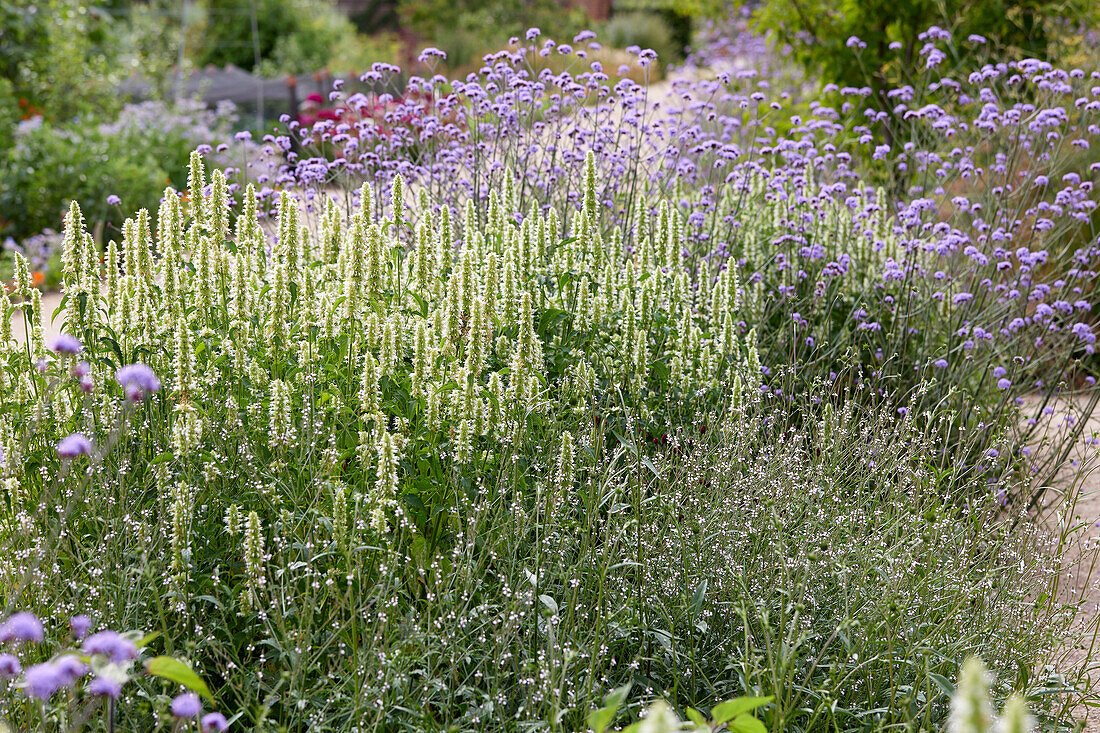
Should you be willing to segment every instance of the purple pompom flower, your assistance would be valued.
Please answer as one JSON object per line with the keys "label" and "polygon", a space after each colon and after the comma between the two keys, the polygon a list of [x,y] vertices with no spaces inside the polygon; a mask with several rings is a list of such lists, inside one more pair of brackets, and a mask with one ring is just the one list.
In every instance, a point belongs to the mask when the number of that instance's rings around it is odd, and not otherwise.
{"label": "purple pompom flower", "polygon": [[70,618],[69,623],[72,634],[75,639],[80,640],[87,636],[92,626],[92,621],[89,616],[81,614],[82,615],[75,615]]}
{"label": "purple pompom flower", "polygon": [[170,706],[172,715],[177,718],[193,718],[199,716],[202,711],[202,704],[198,697],[195,693],[184,693],[173,699]]}
{"label": "purple pompom flower", "polygon": [[89,455],[92,450],[92,444],[90,440],[81,433],[72,433],[57,444],[57,451],[60,456],[64,458],[73,458],[82,455]]}
{"label": "purple pompom flower", "polygon": [[125,390],[128,398],[135,401],[141,398],[144,394],[158,391],[161,387],[161,382],[150,367],[143,363],[137,362],[120,368],[115,375],[116,380]]}
{"label": "purple pompom flower", "polygon": [[1012,385],[1012,381],[1006,378],[1000,378],[997,383],[997,387],[1002,390],[1009,389]]}
{"label": "purple pompom flower", "polygon": [[940,358],[934,361],[933,364],[936,367],[940,369],[946,368],[948,365],[948,360]]}
{"label": "purple pompom flower", "polygon": [[18,658],[11,654],[5,653],[0,655],[0,677],[10,678],[19,674],[22,670],[20,662]]}
{"label": "purple pompom flower", "polygon": [[122,684],[118,681],[107,677],[97,677],[88,685],[88,692],[93,695],[104,696],[116,699],[120,696]]}
{"label": "purple pompom flower", "polygon": [[121,204],[121,198],[115,194],[107,195],[106,202],[109,205],[115,206]]}
{"label": "purple pompom flower", "polygon": [[85,639],[81,649],[87,654],[100,654],[108,657],[111,662],[119,663],[131,660],[137,657],[138,651],[134,643],[117,632],[110,630],[105,630],[96,633]]}
{"label": "purple pompom flower", "polygon": [[39,700],[46,700],[64,686],[64,680],[68,677],[55,663],[47,662],[30,667],[26,670],[22,686],[23,692],[29,697]]}
{"label": "purple pompom flower", "polygon": [[80,341],[70,334],[65,333],[61,333],[50,343],[50,349],[57,353],[75,355],[83,352],[83,347]]}
{"label": "purple pompom flower", "polygon": [[228,730],[228,722],[223,714],[216,712],[212,712],[202,717],[201,722],[202,730],[206,733],[222,733]]}
{"label": "purple pompom flower", "polygon": [[34,614],[27,612],[18,612],[9,617],[0,627],[0,644],[13,641],[20,642],[40,642],[44,639],[43,627],[40,621]]}
{"label": "purple pompom flower", "polygon": [[67,687],[72,685],[80,678],[87,674],[90,669],[75,655],[69,653],[58,658],[54,663],[61,676],[63,686]]}

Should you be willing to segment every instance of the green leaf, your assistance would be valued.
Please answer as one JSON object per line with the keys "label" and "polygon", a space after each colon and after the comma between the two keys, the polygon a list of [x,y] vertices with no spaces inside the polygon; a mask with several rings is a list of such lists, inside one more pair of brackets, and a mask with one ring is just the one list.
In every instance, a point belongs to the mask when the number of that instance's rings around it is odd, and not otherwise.
{"label": "green leaf", "polygon": [[694,594],[691,604],[691,618],[696,619],[700,614],[705,597],[708,585],[708,581],[704,579],[697,588]]}
{"label": "green leaf", "polygon": [[717,724],[725,723],[744,713],[754,710],[774,700],[774,696],[760,697],[752,697],[744,696],[725,701],[714,707],[711,712],[713,722]]}
{"label": "green leaf", "polygon": [[203,696],[212,702],[213,698],[209,688],[193,670],[183,662],[174,658],[166,656],[159,656],[150,660],[146,665],[147,673],[179,684],[194,692]]}
{"label": "green leaf", "polygon": [[146,647],[154,640],[160,636],[162,632],[157,631],[146,635],[135,642],[138,649]]}
{"label": "green leaf", "polygon": [[603,698],[603,707],[591,712],[586,719],[589,726],[597,733],[604,733],[614,718],[627,696],[632,684],[628,683],[615,689]]}
{"label": "green leaf", "polygon": [[929,676],[938,688],[946,695],[951,696],[955,694],[955,687],[951,681],[941,675],[934,673],[930,673]]}
{"label": "green leaf", "polygon": [[556,601],[549,595],[544,594],[539,596],[540,600],[552,614],[557,614],[559,609]]}
{"label": "green leaf", "polygon": [[731,733],[767,733],[767,727],[760,721],[751,715],[746,713],[738,716],[728,723],[727,730]]}
{"label": "green leaf", "polygon": [[705,727],[709,729],[708,723],[702,713],[695,709],[690,707],[686,709],[686,714],[689,720],[698,727]]}

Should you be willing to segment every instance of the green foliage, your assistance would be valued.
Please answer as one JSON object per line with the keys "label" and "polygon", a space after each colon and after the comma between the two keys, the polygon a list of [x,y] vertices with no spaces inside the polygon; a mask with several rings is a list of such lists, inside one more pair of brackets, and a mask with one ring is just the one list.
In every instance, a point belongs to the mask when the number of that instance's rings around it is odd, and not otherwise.
{"label": "green foliage", "polygon": [[0,156],[4,155],[5,151],[14,143],[15,120],[19,119],[21,114],[11,81],[5,78],[0,78]]}
{"label": "green foliage", "polygon": [[633,11],[624,13],[617,13],[607,24],[603,34],[607,42],[618,48],[625,48],[635,44],[644,49],[650,48],[657,52],[660,62],[664,64],[678,60],[683,56],[684,44],[679,44],[674,40],[672,30],[659,14],[641,11]]}
{"label": "green foliage", "polygon": [[329,66],[332,59],[339,59],[355,68],[364,69],[373,61],[373,49],[362,44],[353,24],[327,0],[205,0],[203,4],[205,16],[199,49],[191,52],[196,64],[223,66],[230,64],[270,76],[318,71]]}
{"label": "green foliage", "polygon": [[[1000,524],[984,476],[963,473],[942,496],[935,461],[948,454],[937,411],[866,410],[876,399],[845,374],[784,398],[762,397],[753,336],[735,324],[759,312],[739,302],[735,271],[687,273],[679,240],[684,220],[666,205],[637,225],[638,247],[622,247],[622,231],[599,232],[595,172],[567,229],[535,211],[516,224],[513,188],[496,191],[458,225],[427,202],[381,219],[366,188],[350,218],[328,203],[310,221],[284,194],[271,247],[248,198],[233,228],[222,174],[207,176],[195,154],[186,205],[170,194],[158,216],[132,219],[103,262],[83,231],[79,207],[70,209],[64,257],[66,329],[80,337],[92,392],[83,392],[70,357],[54,355],[40,371],[41,335],[2,344],[0,442],[8,459],[1,470],[0,587],[5,604],[35,610],[76,606],[115,627],[154,617],[168,639],[192,639],[181,652],[210,683],[220,708],[242,711],[242,725],[341,730],[514,730],[519,726],[612,726],[615,714],[590,716],[605,691],[633,682],[633,694],[617,693],[625,718],[662,696],[639,730],[669,730],[683,710],[692,724],[739,731],[934,727],[947,717],[939,680],[955,676],[958,660],[978,652],[1021,691],[1038,684],[1029,674],[1071,619],[1051,591],[1058,578],[1029,530]],[[146,399],[129,400],[111,378],[119,365],[140,359],[156,368],[166,386]],[[96,442],[91,456],[61,459],[56,441],[78,429]],[[20,310],[38,302],[20,278]],[[451,245],[460,227],[469,245],[459,254]],[[59,526],[72,541],[48,541]]]}
{"label": "green foliage", "polygon": [[476,60],[481,54],[502,47],[510,37],[522,37],[529,27],[539,27],[545,36],[564,43],[570,42],[574,34],[586,27],[586,19],[583,12],[575,8],[566,8],[554,0],[457,0],[400,0],[398,8],[403,26],[448,53],[448,64],[453,67],[460,67]]}
{"label": "green foliage", "polygon": [[[913,83],[926,60],[918,53],[925,43],[917,37],[932,26],[939,26],[953,33],[952,57],[949,62],[965,69],[974,65],[975,55],[990,49],[965,41],[972,33],[986,37],[991,48],[1005,57],[1053,57],[1062,42],[1064,30],[1075,27],[1090,14],[1089,3],[1079,0],[980,0],[976,2],[928,0],[768,0],[755,9],[756,26],[790,47],[796,59],[825,82],[854,86],[868,86],[874,91],[869,101],[881,109],[889,110],[894,106],[883,95],[887,89]],[[867,45],[859,52],[845,45],[853,35]],[[902,48],[895,52],[888,45],[899,42]]]}
{"label": "green foliage", "polygon": [[96,125],[39,123],[27,125],[20,133],[16,142],[0,160],[0,176],[6,183],[0,187],[0,233],[20,239],[48,228],[59,230],[70,200],[76,199],[85,204],[88,218],[92,222],[118,220],[117,210],[105,203],[108,195],[116,194],[135,208],[154,207],[169,179],[163,160],[152,146],[134,147],[131,141],[102,133]]}
{"label": "green foliage", "polygon": [[[53,119],[65,120],[80,115],[117,109],[121,102],[113,89],[119,75],[114,35],[117,30],[111,16],[104,11],[105,3],[98,0],[47,0],[31,3],[20,0],[0,0],[0,78],[9,80],[16,96],[24,99],[36,110]],[[2,119],[0,125],[7,124],[9,120]]]}

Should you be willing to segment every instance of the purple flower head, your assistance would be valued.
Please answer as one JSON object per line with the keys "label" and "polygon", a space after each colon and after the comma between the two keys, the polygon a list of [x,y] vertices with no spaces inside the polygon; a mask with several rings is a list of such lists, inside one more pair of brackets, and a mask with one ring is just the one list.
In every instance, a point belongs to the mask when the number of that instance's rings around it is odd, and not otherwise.
{"label": "purple flower head", "polygon": [[89,669],[78,657],[72,654],[67,654],[58,658],[54,663],[61,676],[63,686],[70,686],[83,676],[88,673]]}
{"label": "purple flower head", "polygon": [[202,717],[201,722],[201,726],[204,733],[222,733],[228,730],[229,724],[225,717],[221,713],[213,712]]}
{"label": "purple flower head", "polygon": [[107,196],[106,203],[113,206],[121,204],[121,199],[117,194],[112,194]]}
{"label": "purple flower head", "polygon": [[198,696],[194,693],[189,692],[180,695],[173,699],[170,706],[172,715],[177,718],[193,718],[200,715],[202,711],[202,706]]}
{"label": "purple flower head", "polygon": [[89,455],[92,450],[92,444],[90,440],[81,433],[72,433],[57,444],[57,451],[60,456],[64,458],[73,458],[82,455]]}
{"label": "purple flower head", "polygon": [[1000,378],[997,383],[997,387],[1002,390],[1008,389],[1012,386],[1012,382],[1006,378]]}
{"label": "purple flower head", "polygon": [[83,352],[83,347],[79,340],[69,334],[61,333],[54,339],[50,345],[50,349],[57,353],[75,355]]}
{"label": "purple flower head", "polygon": [[146,393],[157,392],[161,387],[161,382],[149,366],[143,363],[137,362],[120,368],[116,373],[116,380],[124,389],[131,400],[138,400]]}
{"label": "purple flower head", "polygon": [[946,368],[948,365],[948,360],[940,358],[933,362],[934,366],[940,369]]}
{"label": "purple flower head", "polygon": [[13,641],[20,642],[40,642],[44,639],[43,627],[40,621],[34,614],[27,612],[18,612],[9,617],[0,627],[0,644]]}
{"label": "purple flower head", "polygon": [[22,688],[26,696],[39,700],[47,700],[61,688],[65,686],[64,682],[68,675],[53,662],[47,662],[29,667],[25,673]]}
{"label": "purple flower head", "polygon": [[97,677],[88,685],[88,692],[93,695],[104,696],[116,699],[120,696],[122,684],[119,681],[105,677]]}
{"label": "purple flower head", "polygon": [[432,47],[427,47],[421,51],[418,57],[418,61],[421,63],[428,63],[434,59],[446,59],[446,53],[438,48]]}
{"label": "purple flower head", "polygon": [[100,654],[108,657],[111,662],[120,663],[136,658],[138,653],[137,647],[134,643],[117,632],[109,630],[105,630],[95,633],[83,641],[82,650],[89,654]]}
{"label": "purple flower head", "polygon": [[23,670],[17,657],[11,654],[5,653],[0,655],[0,677],[4,677],[9,678],[17,675]]}
{"label": "purple flower head", "polygon": [[70,628],[75,639],[80,640],[87,636],[92,626],[92,621],[90,617],[86,615],[75,615],[69,619]]}

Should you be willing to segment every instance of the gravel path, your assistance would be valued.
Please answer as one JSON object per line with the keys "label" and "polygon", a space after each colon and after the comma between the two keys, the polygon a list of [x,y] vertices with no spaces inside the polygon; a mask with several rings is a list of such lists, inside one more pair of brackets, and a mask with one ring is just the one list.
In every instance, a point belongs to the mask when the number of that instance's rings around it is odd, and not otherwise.
{"label": "gravel path", "polygon": [[[1062,672],[1085,671],[1091,695],[1100,693],[1100,618],[1100,569],[1097,549],[1100,545],[1100,464],[1097,448],[1079,439],[1068,457],[1074,462],[1064,470],[1061,477],[1065,485],[1058,487],[1059,491],[1049,491],[1043,505],[1047,511],[1044,521],[1053,538],[1063,538],[1065,549],[1060,589],[1063,601],[1081,603],[1072,631],[1055,652],[1053,662]],[[1053,414],[1046,418],[1035,449],[1042,450],[1043,438],[1065,428],[1065,414],[1087,422],[1083,433],[1085,440],[1100,437],[1100,407],[1090,416],[1084,415],[1087,399],[1086,395],[1052,402]],[[1100,708],[1078,709],[1078,715],[1085,717],[1085,733],[1100,733]],[[1041,408],[1040,398],[1032,397],[1025,405],[1025,414],[1036,414]]]}
{"label": "gravel path", "polygon": [[[46,343],[49,344],[50,340],[60,332],[61,323],[60,318],[56,324],[50,322],[50,316],[57,308],[61,301],[61,294],[57,292],[52,292],[43,295],[43,331]],[[21,312],[17,312],[12,319],[12,326],[13,334],[17,342],[23,342],[25,335],[25,326],[23,317]]]}

